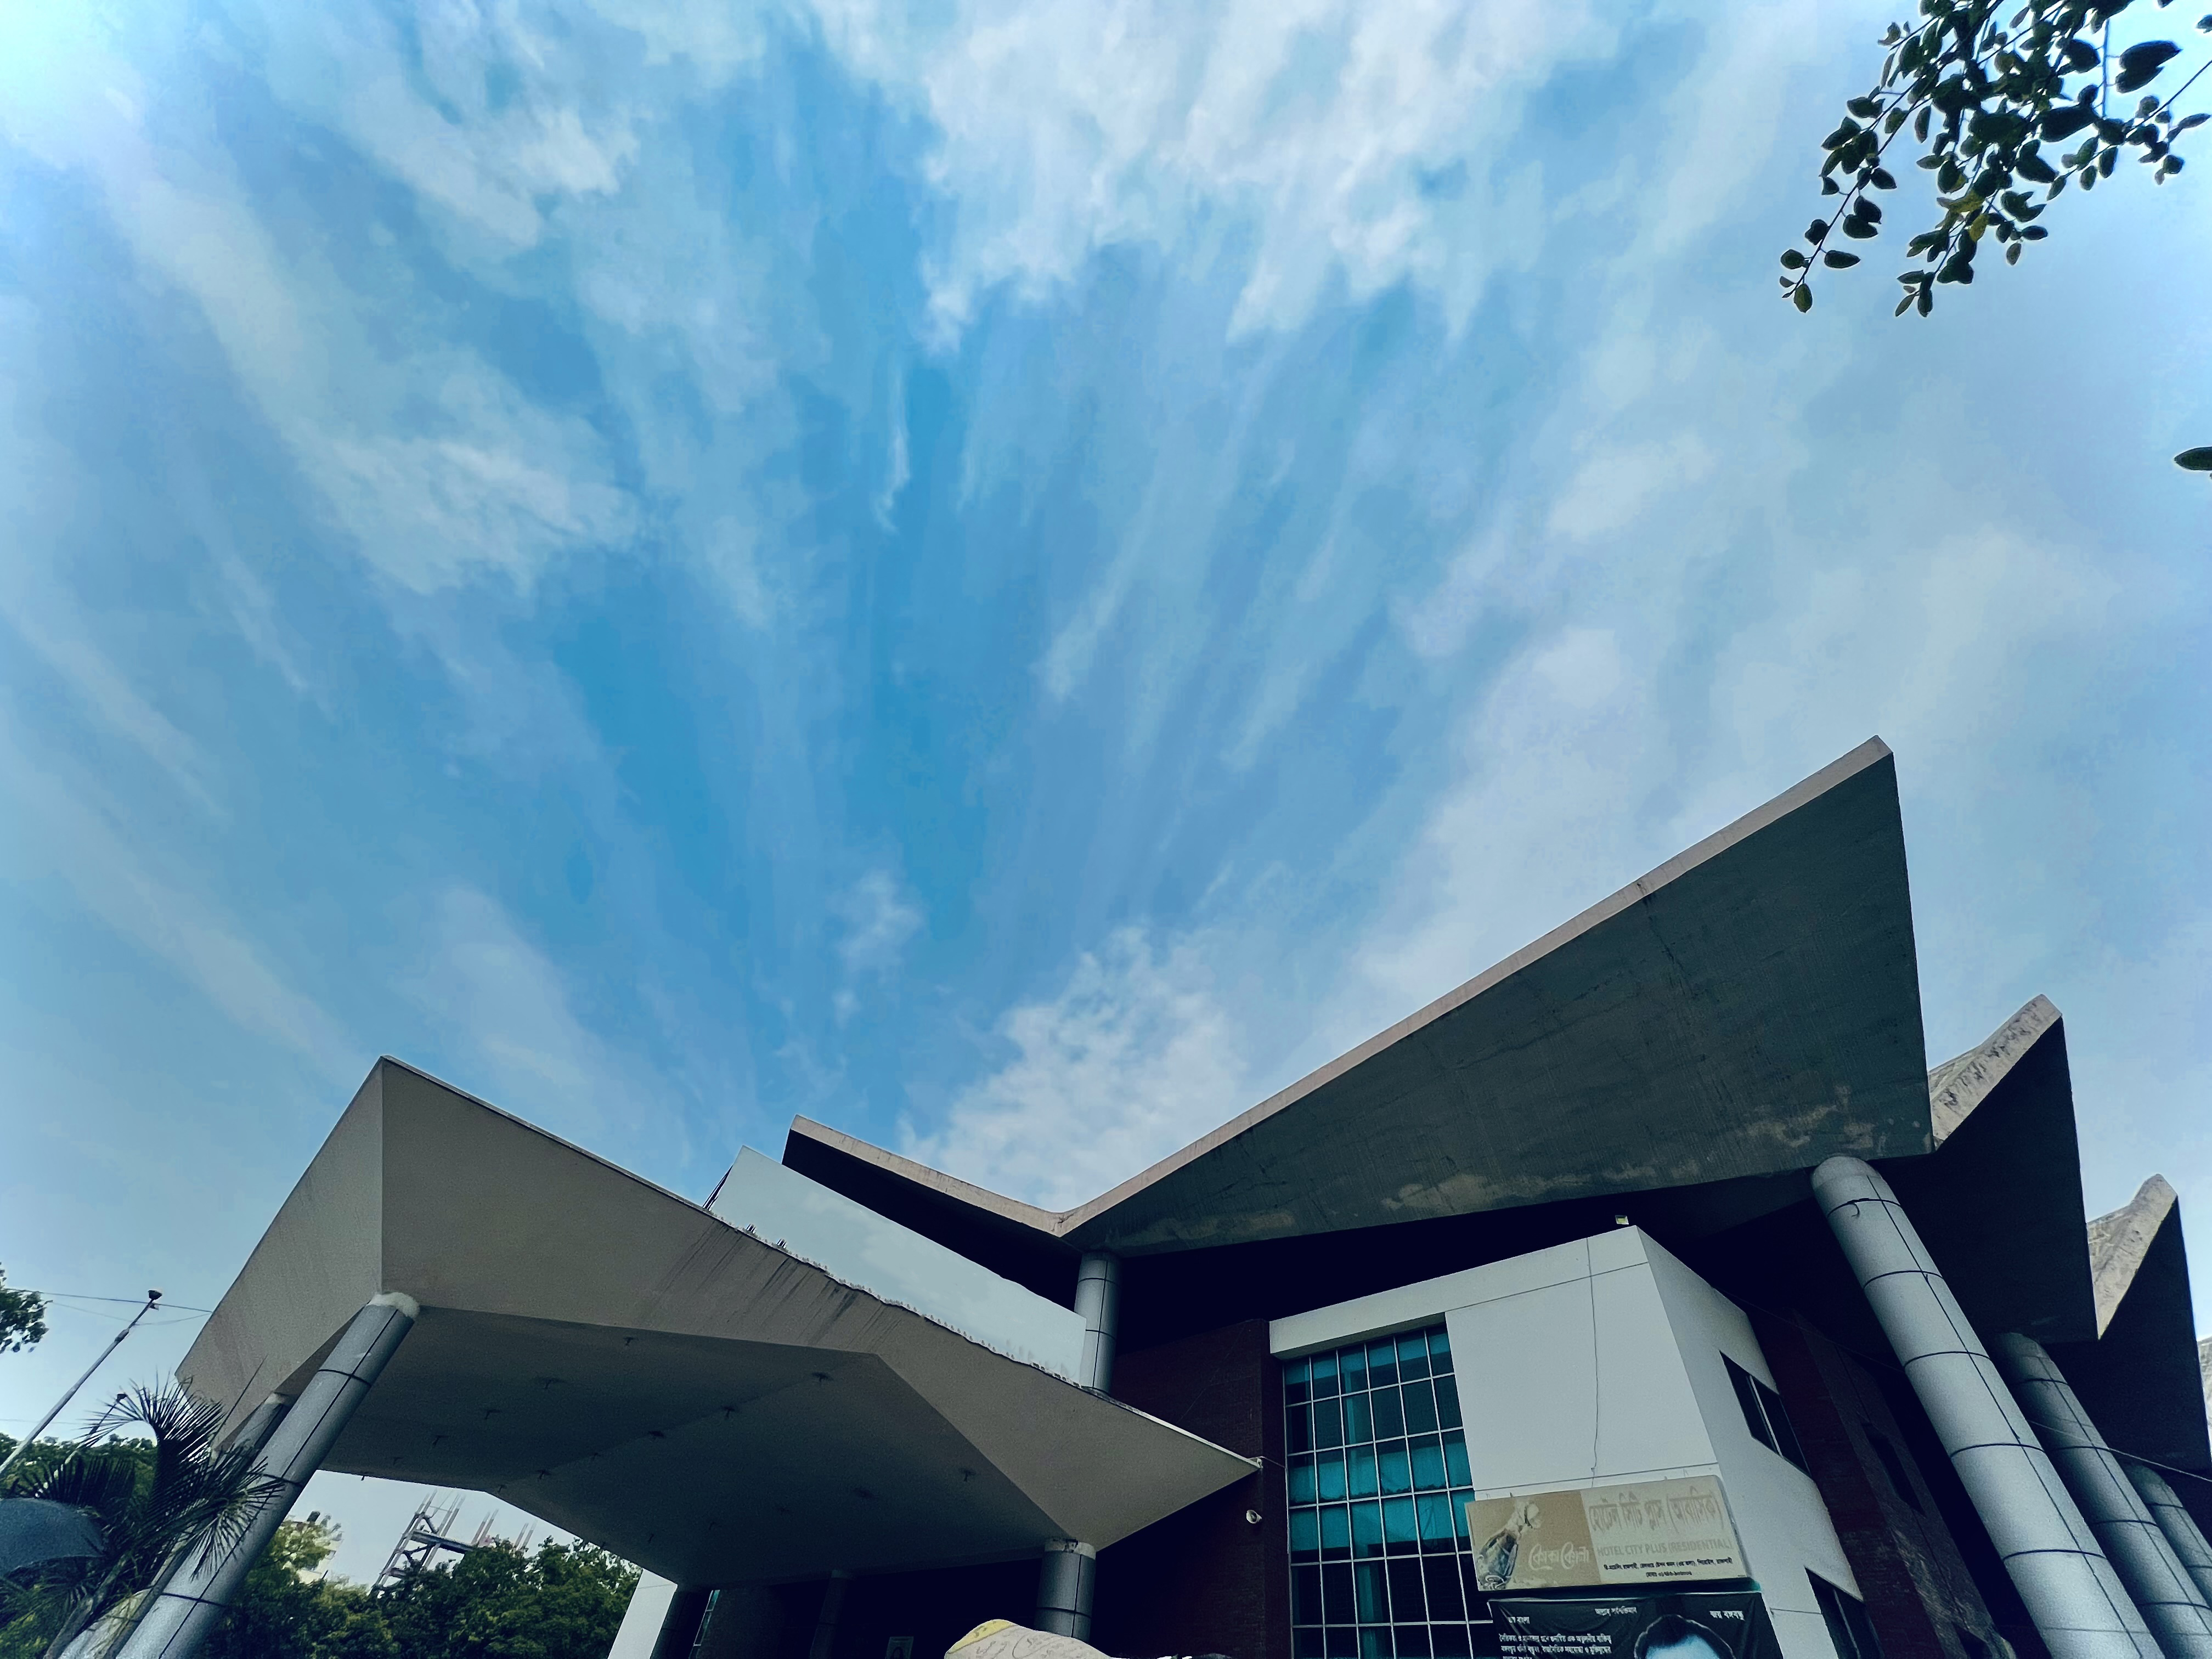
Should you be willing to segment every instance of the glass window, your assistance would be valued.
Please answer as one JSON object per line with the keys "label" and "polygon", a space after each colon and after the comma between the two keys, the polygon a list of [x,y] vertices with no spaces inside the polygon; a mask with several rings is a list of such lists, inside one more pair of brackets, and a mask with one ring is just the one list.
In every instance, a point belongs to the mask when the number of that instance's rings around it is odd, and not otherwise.
{"label": "glass window", "polygon": [[1362,1446],[1350,1449],[1346,1455],[1346,1468],[1350,1497],[1374,1497],[1376,1493],[1376,1452],[1371,1446]]}
{"label": "glass window", "polygon": [[1370,1396],[1376,1437],[1379,1439],[1391,1439],[1401,1436],[1405,1431],[1402,1397],[1399,1389],[1393,1387],[1377,1390]]}
{"label": "glass window", "polygon": [[1779,1395],[1724,1355],[1723,1362],[1748,1431],[1753,1437],[1800,1469],[1810,1474],[1804,1453]]}
{"label": "glass window", "polygon": [[1347,1495],[1344,1456],[1342,1451],[1329,1451],[1319,1455],[1316,1460],[1317,1500],[1323,1503],[1340,1501]]}
{"label": "glass window", "polygon": [[1814,1574],[1808,1575],[1838,1659],[1882,1659],[1881,1650],[1863,1602]]}
{"label": "glass window", "polygon": [[1447,1334],[1441,1325],[1288,1361],[1284,1368],[1291,1581],[1292,1659],[1462,1659],[1498,1651],[1486,1600],[1474,1593],[1464,1511],[1471,1483],[1470,1462]]}
{"label": "glass window", "polygon": [[1916,1511],[1922,1511],[1922,1506],[1899,1449],[1871,1425],[1865,1425],[1863,1431],[1881,1464],[1893,1490],[1899,1498]]}

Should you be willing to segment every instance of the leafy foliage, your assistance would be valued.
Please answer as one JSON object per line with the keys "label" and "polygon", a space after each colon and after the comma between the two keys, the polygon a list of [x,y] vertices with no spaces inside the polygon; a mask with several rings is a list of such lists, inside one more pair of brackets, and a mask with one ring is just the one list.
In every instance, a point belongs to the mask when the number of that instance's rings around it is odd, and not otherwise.
{"label": "leafy foliage", "polygon": [[47,1333],[45,1299],[36,1292],[9,1288],[6,1283],[4,1268],[0,1268],[0,1354],[21,1352],[36,1345]]}
{"label": "leafy foliage", "polygon": [[[252,1447],[217,1445],[225,1423],[217,1409],[173,1382],[120,1394],[94,1419],[82,1440],[52,1455],[43,1443],[11,1472],[6,1493],[67,1504],[88,1512],[99,1525],[106,1546],[99,1556],[42,1563],[0,1582],[0,1659],[16,1651],[13,1644],[42,1634],[46,1653],[56,1653],[78,1632],[154,1583],[173,1554],[226,1547],[242,1536],[255,1509],[281,1491],[279,1484],[253,1471]],[[124,1438],[122,1430],[136,1427],[148,1433]]]}
{"label": "leafy foliage", "polygon": [[210,1641],[206,1659],[605,1659],[636,1582],[636,1571],[593,1547],[547,1542],[533,1556],[510,1544],[492,1544],[453,1562],[411,1572],[374,1595],[347,1581],[316,1576],[337,1542],[330,1523],[313,1515],[285,1524],[250,1575],[238,1603]]}
{"label": "leafy foliage", "polygon": [[[1905,291],[1896,309],[1929,314],[1938,285],[1972,283],[1977,248],[1994,239],[2011,264],[2048,232],[2037,220],[2070,183],[2090,191],[2133,149],[2159,184],[2184,170],[2177,144],[2208,115],[2178,117],[2173,104],[2204,71],[2202,65],[2168,96],[2143,95],[2129,112],[2118,102],[2156,82],[2184,50],[2172,40],[2144,40],[2112,53],[2112,25],[2134,0],[2031,0],[2001,25],[1999,0],[1919,0],[1919,21],[1910,27],[1893,21],[1880,42],[1888,52],[1876,87],[1848,103],[1844,118],[1823,142],[1822,192],[1842,198],[1831,216],[1813,220],[1802,238],[1810,248],[1782,254],[1784,293],[1801,312],[1812,307],[1811,270],[1854,267],[1861,257],[1832,242],[1874,240],[1885,216],[1875,193],[1896,190],[1898,179],[1885,163],[1893,143],[1909,129],[1920,169],[1933,173],[1941,218],[1907,243],[1907,257],[1922,262],[1899,276]],[[2212,15],[2197,26],[2212,33]]]}

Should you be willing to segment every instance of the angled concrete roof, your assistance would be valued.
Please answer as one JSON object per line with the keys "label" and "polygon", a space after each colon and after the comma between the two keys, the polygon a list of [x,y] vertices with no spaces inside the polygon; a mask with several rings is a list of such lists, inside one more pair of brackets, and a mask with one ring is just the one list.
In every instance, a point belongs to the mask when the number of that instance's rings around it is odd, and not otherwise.
{"label": "angled concrete roof", "polygon": [[[2053,1349],[2052,1354],[2113,1446],[2199,1475],[2212,1474],[2212,1443],[2208,1435],[2201,1365],[2179,1206],[2172,1188],[2155,1174],[2144,1182],[2128,1205],[2094,1220],[2087,1230],[2097,1315],[2096,1339]],[[2212,1491],[2191,1490],[2192,1509],[2212,1496]],[[2201,1488],[2202,1482],[2176,1482],[2177,1487]]]}
{"label": "angled concrete roof", "polygon": [[2023,1332],[2047,1344],[2087,1340],[2097,1333],[2075,1113],[2063,1018],[2048,999],[2038,995],[1977,1047],[1931,1070],[1928,1082],[1937,1148],[1932,1156],[1884,1164],[1885,1171],[1978,1330]]}
{"label": "angled concrete roof", "polygon": [[1875,738],[1413,1015],[1091,1202],[1056,1215],[988,1193],[802,1118],[793,1124],[785,1163],[1018,1277],[1039,1249],[1173,1252],[1806,1169],[1838,1151],[1881,1158],[1928,1151],[1932,1130],[1902,831],[1891,751]]}
{"label": "angled concrete roof", "polygon": [[297,1390],[356,1310],[380,1291],[402,1291],[422,1304],[422,1316],[338,1440],[325,1468],[488,1491],[681,1584],[738,1584],[850,1571],[893,1571],[1028,1553],[1052,1537],[1077,1537],[1103,1547],[1252,1472],[1249,1461],[868,1293],[667,1192],[392,1060],[374,1069],[179,1367],[197,1393],[229,1407]]}

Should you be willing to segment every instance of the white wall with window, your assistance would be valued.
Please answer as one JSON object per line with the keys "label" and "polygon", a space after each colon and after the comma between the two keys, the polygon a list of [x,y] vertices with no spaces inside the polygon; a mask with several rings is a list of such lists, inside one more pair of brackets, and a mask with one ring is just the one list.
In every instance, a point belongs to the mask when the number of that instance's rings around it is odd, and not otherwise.
{"label": "white wall with window", "polygon": [[[1751,1571],[1766,1601],[1785,1659],[1879,1659],[1838,1648],[1816,1581],[1856,1602],[1857,1588],[1746,1314],[1638,1228],[1624,1225],[1604,1234],[1277,1321],[1271,1327],[1271,1348],[1287,1361],[1339,1350],[1352,1343],[1443,1325],[1448,1333],[1464,1437],[1467,1483],[1476,1498],[1700,1475],[1719,1476]],[[1380,1657],[1379,1635],[1360,1650]]]}

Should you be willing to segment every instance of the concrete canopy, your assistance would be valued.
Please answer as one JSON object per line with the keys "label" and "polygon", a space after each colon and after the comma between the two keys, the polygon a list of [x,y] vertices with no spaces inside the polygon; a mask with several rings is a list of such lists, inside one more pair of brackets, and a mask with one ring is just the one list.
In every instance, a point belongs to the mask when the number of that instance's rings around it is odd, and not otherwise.
{"label": "concrete canopy", "polygon": [[682,1585],[737,1584],[1006,1559],[1066,1536],[1103,1547],[1254,1471],[1249,1461],[885,1302],[635,1176],[389,1059],[378,1062],[179,1367],[194,1391],[242,1414],[268,1393],[295,1394],[354,1312],[379,1291],[401,1291],[422,1304],[421,1317],[337,1441],[326,1468],[488,1491]]}
{"label": "concrete canopy", "polygon": [[1875,738],[1398,1024],[1097,1199],[1056,1215],[981,1190],[801,1118],[793,1123],[783,1161],[893,1218],[1018,1276],[1050,1253],[1103,1249],[1130,1255],[1181,1251],[1807,1170],[1838,1151],[1886,1158],[1929,1151],[1932,1133],[1902,830],[1891,751]]}

